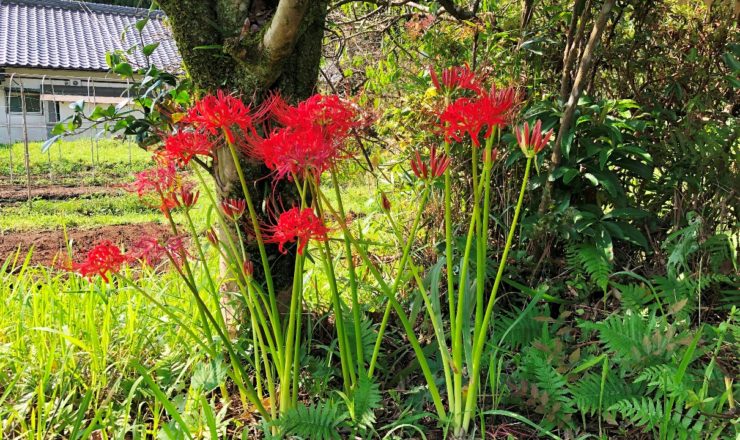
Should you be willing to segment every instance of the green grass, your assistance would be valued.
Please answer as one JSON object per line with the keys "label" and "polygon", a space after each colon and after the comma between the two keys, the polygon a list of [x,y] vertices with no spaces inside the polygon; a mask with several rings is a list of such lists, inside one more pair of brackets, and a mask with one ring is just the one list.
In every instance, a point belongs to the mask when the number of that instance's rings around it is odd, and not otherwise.
{"label": "green grass", "polygon": [[160,212],[142,205],[135,195],[125,194],[112,196],[108,195],[76,198],[61,200],[35,200],[30,207],[25,203],[18,203],[4,207],[0,207],[0,232],[51,229],[57,229],[63,226],[70,227],[90,227],[159,221],[163,220]]}
{"label": "green grass", "polygon": [[[140,274],[138,283],[162,308],[136,290],[121,283],[104,284],[99,280],[94,283],[51,269],[22,266],[17,273],[0,267],[0,437],[5,439],[88,438],[96,431],[92,438],[154,438],[163,427],[164,405],[154,397],[159,390],[168,395],[178,394],[182,400],[176,403],[193,432],[204,431],[207,422],[202,415],[216,413],[216,397],[203,397],[214,388],[207,380],[189,380],[212,365],[201,363],[202,356],[188,331],[204,340],[194,302],[177,278],[170,272]],[[226,378],[214,374],[217,384]],[[147,378],[152,378],[157,385],[149,386]]]}
{"label": "green grass", "polygon": [[[114,139],[100,139],[94,142],[95,148],[90,148],[93,143],[90,139],[62,141],[53,145],[46,153],[42,152],[42,142],[29,143],[29,157],[33,186],[52,183],[77,184],[97,184],[124,178],[133,171],[149,166],[151,154],[136,146],[136,144]],[[9,180],[11,168],[11,151],[13,176],[16,183],[25,183],[26,179],[25,156],[23,143],[16,143],[12,145],[0,145],[0,176]]]}
{"label": "green grass", "polygon": [[[122,194],[120,195],[99,195],[74,198],[63,200],[35,200],[30,207],[25,203],[17,203],[6,206],[0,206],[0,233],[7,233],[13,231],[49,230],[67,227],[95,228],[101,226],[131,224],[153,222],[166,224],[165,218],[159,210],[145,205],[134,194]],[[191,211],[196,226],[204,228],[207,214],[205,204],[201,204]],[[176,212],[173,216],[177,224],[185,224],[180,212]]]}

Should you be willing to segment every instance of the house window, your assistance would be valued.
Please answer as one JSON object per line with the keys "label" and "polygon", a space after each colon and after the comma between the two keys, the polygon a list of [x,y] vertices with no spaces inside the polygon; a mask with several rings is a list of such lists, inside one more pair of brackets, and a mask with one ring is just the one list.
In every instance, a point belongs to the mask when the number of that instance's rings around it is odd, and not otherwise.
{"label": "house window", "polygon": [[[42,110],[40,94],[32,92],[25,92],[26,114],[42,114]],[[9,107],[10,113],[17,114],[21,114],[23,110],[21,98],[20,94],[12,94],[9,99]]]}

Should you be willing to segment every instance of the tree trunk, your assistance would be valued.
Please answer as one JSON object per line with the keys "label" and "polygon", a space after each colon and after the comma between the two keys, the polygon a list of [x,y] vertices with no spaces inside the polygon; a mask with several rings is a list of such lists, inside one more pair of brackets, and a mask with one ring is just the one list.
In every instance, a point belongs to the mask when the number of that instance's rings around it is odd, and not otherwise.
{"label": "tree trunk", "polygon": [[[581,96],[587,75],[592,63],[595,50],[599,42],[615,0],[604,0],[600,13],[593,26],[588,42],[585,47],[579,61],[575,78],[566,103],[564,112],[561,118],[557,136],[553,146],[548,173],[550,174],[559,167],[562,159],[562,144],[564,136],[569,131],[573,121],[578,102]],[[551,201],[554,182],[549,178],[546,183],[539,209],[540,214],[544,214],[549,207]]]}
{"label": "tree trunk", "polygon": [[[238,93],[254,107],[272,92],[278,92],[289,101],[303,100],[314,92],[317,80],[328,0],[198,0],[159,0],[159,4],[170,20],[172,31],[186,69],[196,88],[204,93],[222,90]],[[267,169],[261,164],[242,156],[239,161],[245,175],[253,201],[265,221],[270,221],[264,208],[271,199],[280,201],[287,206],[296,198],[289,185],[274,186]],[[221,148],[214,161],[214,169],[210,170],[216,181],[217,192],[220,198],[245,198],[243,193],[234,162],[228,150]],[[268,245],[267,250],[278,302],[288,303],[292,286],[294,254],[280,254],[276,245]],[[247,238],[245,246],[253,261],[256,279],[263,278],[257,245]]]}
{"label": "tree trunk", "polygon": [[[570,89],[570,75],[576,55],[575,44],[582,39],[586,23],[588,20],[588,13],[590,10],[590,4],[586,4],[585,0],[576,0],[573,7],[572,15],[563,56],[563,66],[561,74],[561,86],[560,93],[561,99],[564,103],[568,97]],[[580,26],[577,25],[580,21]]]}

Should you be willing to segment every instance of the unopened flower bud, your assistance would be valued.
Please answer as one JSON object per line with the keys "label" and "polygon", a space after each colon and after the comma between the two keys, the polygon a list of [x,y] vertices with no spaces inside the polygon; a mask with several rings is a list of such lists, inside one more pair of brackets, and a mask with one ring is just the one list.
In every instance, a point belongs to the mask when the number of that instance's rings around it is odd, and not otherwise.
{"label": "unopened flower bud", "polygon": [[245,260],[242,265],[242,269],[245,276],[250,277],[252,277],[254,272],[254,266],[252,261],[250,260]]}
{"label": "unopened flower bud", "polygon": [[381,192],[381,204],[384,211],[389,212],[391,209],[391,203],[387,196],[384,192]]}
{"label": "unopened flower bud", "polygon": [[219,241],[218,236],[215,230],[211,227],[206,233],[206,237],[208,240],[212,245],[217,246]]}

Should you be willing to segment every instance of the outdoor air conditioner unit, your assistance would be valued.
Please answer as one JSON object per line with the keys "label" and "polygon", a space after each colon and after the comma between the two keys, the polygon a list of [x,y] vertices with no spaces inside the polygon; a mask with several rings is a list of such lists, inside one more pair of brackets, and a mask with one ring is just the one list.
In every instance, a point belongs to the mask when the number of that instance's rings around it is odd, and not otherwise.
{"label": "outdoor air conditioner unit", "polygon": [[79,86],[79,81],[77,80],[73,80],[72,83],[73,86]]}

